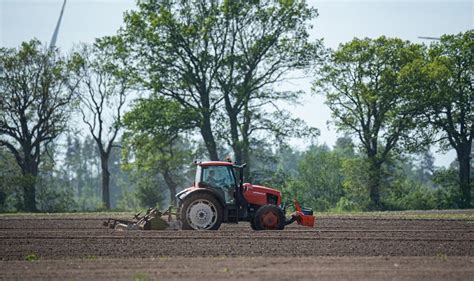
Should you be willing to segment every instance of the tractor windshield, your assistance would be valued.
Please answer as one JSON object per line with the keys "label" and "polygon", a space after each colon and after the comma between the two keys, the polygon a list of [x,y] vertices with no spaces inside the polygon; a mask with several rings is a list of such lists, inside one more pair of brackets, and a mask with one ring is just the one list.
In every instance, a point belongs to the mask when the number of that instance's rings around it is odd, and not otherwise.
{"label": "tractor windshield", "polygon": [[236,185],[234,176],[232,172],[231,167],[223,166],[201,166],[202,172],[202,182],[208,185],[212,188],[218,189],[223,192],[226,203],[234,203],[234,193]]}

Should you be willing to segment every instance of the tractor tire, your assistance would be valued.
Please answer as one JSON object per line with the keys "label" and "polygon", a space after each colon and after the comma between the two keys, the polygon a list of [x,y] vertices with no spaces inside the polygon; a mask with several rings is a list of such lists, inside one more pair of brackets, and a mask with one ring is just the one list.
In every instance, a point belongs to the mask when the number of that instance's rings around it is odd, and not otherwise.
{"label": "tractor tire", "polygon": [[212,194],[198,193],[185,198],[182,203],[180,216],[182,221],[182,230],[218,230],[223,220],[224,212],[220,203]]}
{"label": "tractor tire", "polygon": [[286,219],[282,209],[274,205],[269,204],[261,207],[257,210],[254,221],[255,230],[283,230],[286,224]]}
{"label": "tractor tire", "polygon": [[255,218],[252,218],[250,221],[250,226],[252,229],[253,230],[257,230],[255,224]]}

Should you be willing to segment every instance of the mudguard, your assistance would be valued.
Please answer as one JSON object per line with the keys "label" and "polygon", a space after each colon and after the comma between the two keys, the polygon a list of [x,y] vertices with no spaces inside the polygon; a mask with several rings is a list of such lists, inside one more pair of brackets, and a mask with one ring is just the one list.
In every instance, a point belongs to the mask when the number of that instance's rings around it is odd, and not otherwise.
{"label": "mudguard", "polygon": [[212,195],[215,196],[223,208],[225,207],[223,194],[220,194],[216,189],[199,187],[190,187],[176,194],[176,198],[180,201],[182,201],[189,196],[193,194],[202,193],[207,193]]}

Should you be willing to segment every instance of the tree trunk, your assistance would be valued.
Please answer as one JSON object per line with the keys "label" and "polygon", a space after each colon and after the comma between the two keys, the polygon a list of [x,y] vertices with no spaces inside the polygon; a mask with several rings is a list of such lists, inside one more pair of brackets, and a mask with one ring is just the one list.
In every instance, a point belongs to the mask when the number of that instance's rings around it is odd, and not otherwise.
{"label": "tree trunk", "polygon": [[176,195],[177,185],[173,178],[173,177],[169,171],[164,171],[163,176],[163,177],[165,181],[168,186],[170,194],[170,202],[172,206],[177,206],[176,197],[175,197]]}
{"label": "tree trunk", "polygon": [[248,182],[253,181],[251,177],[251,165],[252,165],[250,157],[250,127],[252,118],[251,117],[252,113],[250,111],[248,107],[248,102],[244,107],[244,122],[243,122],[241,131],[242,133],[242,141],[241,145],[242,153],[242,161],[246,163],[247,163],[247,166],[245,170],[244,168],[244,180]]}
{"label": "tree trunk", "polygon": [[246,168],[244,170],[244,180],[248,182],[252,181],[251,176],[250,170],[251,166],[250,155],[250,147],[249,140],[248,136],[244,136],[242,141],[242,145],[241,149],[242,153],[242,161],[247,164]]}
{"label": "tree trunk", "polygon": [[459,163],[459,177],[460,187],[462,195],[462,203],[461,208],[471,208],[471,191],[470,172],[470,168],[471,164],[470,162],[471,144],[469,143],[462,146],[457,149],[457,156]]}
{"label": "tree trunk", "polygon": [[102,198],[104,206],[106,209],[110,209],[110,192],[109,188],[110,178],[110,173],[108,167],[108,161],[109,155],[105,153],[101,153],[101,162],[102,182]]}
{"label": "tree trunk", "polygon": [[219,160],[217,151],[217,147],[215,141],[212,131],[210,116],[209,117],[206,113],[204,117],[203,115],[203,122],[201,128],[200,126],[202,136],[209,154],[210,160],[213,161],[217,161]]}
{"label": "tree trunk", "polygon": [[237,116],[232,112],[231,113],[228,109],[228,114],[229,118],[230,128],[232,147],[234,154],[234,161],[239,165],[243,164],[244,163],[243,152],[241,143],[239,139],[238,128]]}
{"label": "tree trunk", "polygon": [[381,163],[377,160],[375,156],[369,156],[368,160],[369,162],[369,172],[368,170],[369,180],[368,184],[369,190],[369,194],[371,202],[369,209],[372,210],[381,210],[380,193],[381,171]]}
{"label": "tree trunk", "polygon": [[36,192],[35,188],[37,176],[37,168],[35,167],[30,167],[32,166],[28,167],[26,171],[23,171],[23,175],[22,184],[24,194],[23,196],[24,206],[23,206],[25,211],[32,212],[37,212],[36,201]]}
{"label": "tree trunk", "polygon": [[30,156],[30,152],[25,152],[25,157],[24,161],[21,166],[23,178],[21,183],[23,190],[23,207],[25,211],[32,212],[37,212],[36,201],[36,192],[35,188],[38,171],[38,162],[34,160],[34,156]]}

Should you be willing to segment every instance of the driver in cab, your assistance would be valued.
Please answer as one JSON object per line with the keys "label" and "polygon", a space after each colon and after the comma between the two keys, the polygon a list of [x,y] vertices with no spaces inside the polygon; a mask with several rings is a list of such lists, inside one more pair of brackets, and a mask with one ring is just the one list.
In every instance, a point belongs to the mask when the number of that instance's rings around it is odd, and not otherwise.
{"label": "driver in cab", "polygon": [[221,178],[217,178],[216,171],[211,169],[208,174],[205,182],[211,187],[222,190],[224,194],[225,201],[228,203],[232,203],[233,201],[233,190],[230,186],[230,185],[226,183],[225,177]]}
{"label": "driver in cab", "polygon": [[215,174],[215,172],[214,170],[210,170],[207,177],[206,182],[207,183],[211,186],[214,187],[219,187],[219,184]]}

